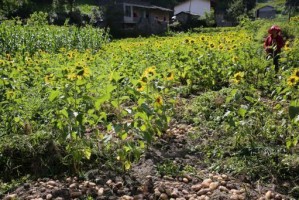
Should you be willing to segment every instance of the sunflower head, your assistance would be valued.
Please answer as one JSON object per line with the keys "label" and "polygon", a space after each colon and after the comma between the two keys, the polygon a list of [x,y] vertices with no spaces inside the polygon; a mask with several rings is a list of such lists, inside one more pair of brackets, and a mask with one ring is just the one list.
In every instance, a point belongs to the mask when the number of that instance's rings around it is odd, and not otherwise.
{"label": "sunflower head", "polygon": [[297,69],[293,72],[293,76],[295,76],[299,78],[299,69]]}
{"label": "sunflower head", "polygon": [[54,75],[53,74],[49,74],[45,76],[44,80],[46,84],[51,84],[54,78]]}
{"label": "sunflower head", "polygon": [[235,55],[232,59],[232,60],[235,64],[238,60],[238,57],[236,56]]}
{"label": "sunflower head", "polygon": [[238,73],[234,74],[234,78],[231,80],[235,83],[238,84],[243,80],[244,76],[244,72],[236,72]]}
{"label": "sunflower head", "polygon": [[154,76],[155,76],[156,72],[156,67],[154,66],[147,68],[144,72],[142,77],[145,77],[150,78]]}
{"label": "sunflower head", "polygon": [[168,72],[166,78],[166,80],[170,81],[174,80],[174,72]]}
{"label": "sunflower head", "polygon": [[140,92],[144,91],[145,90],[145,86],[146,85],[142,84],[142,82],[138,82],[136,86],[136,90]]}
{"label": "sunflower head", "polygon": [[157,96],[155,99],[155,105],[159,107],[163,105],[163,98],[161,96]]}
{"label": "sunflower head", "polygon": [[299,81],[299,77],[293,75],[289,77],[287,81],[287,83],[289,86],[293,86],[297,85]]}

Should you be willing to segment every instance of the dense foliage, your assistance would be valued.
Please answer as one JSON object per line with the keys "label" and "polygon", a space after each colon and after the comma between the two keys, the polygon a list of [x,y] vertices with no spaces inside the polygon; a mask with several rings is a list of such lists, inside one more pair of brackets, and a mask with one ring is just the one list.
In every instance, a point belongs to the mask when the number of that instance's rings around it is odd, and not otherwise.
{"label": "dense foliage", "polygon": [[[206,145],[192,146],[189,150],[201,152],[204,156],[203,162],[212,166],[214,170],[227,171],[237,174],[245,174],[255,179],[275,177],[287,179],[292,175],[288,172],[298,172],[299,166],[297,149],[299,105],[298,101],[299,69],[299,53],[298,20],[294,17],[290,23],[278,23],[282,28],[286,41],[286,45],[281,55],[279,73],[275,74],[271,60],[266,60],[262,47],[263,40],[273,22],[258,21],[244,23],[242,27],[223,29],[199,29],[197,33],[176,34],[172,36],[129,39],[107,42],[105,33],[93,28],[80,29],[72,27],[22,26],[3,23],[0,27],[2,53],[0,57],[0,138],[0,175],[6,180],[29,173],[39,173],[54,174],[65,168],[77,173],[93,161],[127,171],[131,166],[161,135],[165,134],[172,119],[181,120],[199,128],[189,137],[207,140]],[[182,104],[187,97],[190,103]]]}

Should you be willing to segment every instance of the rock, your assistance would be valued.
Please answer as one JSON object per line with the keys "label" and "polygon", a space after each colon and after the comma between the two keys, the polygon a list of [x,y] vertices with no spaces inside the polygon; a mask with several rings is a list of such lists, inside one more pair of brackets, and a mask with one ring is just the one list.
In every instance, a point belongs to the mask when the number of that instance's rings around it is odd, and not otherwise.
{"label": "rock", "polygon": [[201,184],[203,188],[209,188],[209,186],[212,181],[211,179],[205,179]]}
{"label": "rock", "polygon": [[274,198],[276,200],[282,200],[282,196],[280,194],[276,194]]}
{"label": "rock", "polygon": [[66,180],[67,183],[71,183],[72,182],[72,178],[71,177],[67,177]]}
{"label": "rock", "polygon": [[190,181],[186,178],[184,178],[181,180],[185,183],[188,183]]}
{"label": "rock", "polygon": [[235,194],[234,193],[231,197],[230,195],[230,200],[239,200],[239,195]]}
{"label": "rock", "polygon": [[111,187],[113,184],[113,182],[110,178],[106,183],[107,185]]}
{"label": "rock", "polygon": [[183,176],[189,180],[187,181],[192,181],[192,177],[190,175],[186,174]]}
{"label": "rock", "polygon": [[170,195],[170,196],[174,198],[178,198],[179,196],[179,192],[177,188],[174,188]]}
{"label": "rock", "polygon": [[159,199],[164,200],[168,200],[168,198],[167,194],[163,193],[161,194]]}
{"label": "rock", "polygon": [[182,192],[184,195],[188,195],[189,193],[187,190],[183,189]]}
{"label": "rock", "polygon": [[123,187],[123,182],[118,182],[113,186],[117,188],[118,188],[118,189]]}
{"label": "rock", "polygon": [[210,198],[209,197],[205,195],[202,195],[198,197],[198,200],[209,200]]}
{"label": "rock", "polygon": [[104,188],[99,188],[97,194],[99,195],[97,196],[102,196],[104,192]]}
{"label": "rock", "polygon": [[40,189],[41,194],[42,193],[46,192],[46,188],[42,187]]}
{"label": "rock", "polygon": [[192,184],[191,189],[196,192],[200,190],[202,187],[202,185],[200,184],[195,184],[197,185],[193,185]]}
{"label": "rock", "polygon": [[70,194],[71,198],[80,198],[82,196],[82,192],[80,191],[71,191]]}
{"label": "rock", "polygon": [[229,191],[226,187],[221,185],[220,187],[219,185],[219,190],[222,192],[229,192]]}
{"label": "rock", "polygon": [[51,200],[53,196],[51,195],[53,194],[47,194],[46,196],[46,200]]}
{"label": "rock", "polygon": [[95,187],[97,185],[93,182],[88,182],[88,187]]}
{"label": "rock", "polygon": [[228,176],[224,174],[222,174],[221,177],[222,178],[225,180],[228,180]]}
{"label": "rock", "polygon": [[57,186],[57,183],[55,181],[51,180],[52,181],[49,181],[48,180],[47,185],[56,186]]}
{"label": "rock", "polygon": [[265,195],[265,199],[268,200],[270,200],[273,196],[272,192],[271,191],[267,191]]}
{"label": "rock", "polygon": [[71,183],[73,184],[69,185],[69,188],[72,189],[76,189],[78,186],[78,184],[76,183]]}
{"label": "rock", "polygon": [[25,190],[28,190],[30,188],[30,184],[28,183],[24,183],[23,187],[24,187]]}
{"label": "rock", "polygon": [[155,187],[154,192],[155,197],[160,197],[161,193],[157,187],[156,189]]}
{"label": "rock", "polygon": [[201,190],[197,192],[198,197],[199,196],[207,194],[209,191],[210,193],[210,189],[206,188],[205,189],[201,189]]}
{"label": "rock", "polygon": [[132,198],[135,200],[143,200],[144,198],[145,197],[141,194],[137,195],[136,195]]}
{"label": "rock", "polygon": [[211,184],[210,182],[209,188],[212,192],[213,191],[218,188],[219,184],[219,182],[212,182]]}
{"label": "rock", "polygon": [[182,197],[178,198],[175,199],[177,200],[186,200],[186,198]]}
{"label": "rock", "polygon": [[162,193],[166,192],[165,191],[165,187],[164,184],[161,184],[158,188],[158,190]]}
{"label": "rock", "polygon": [[168,196],[171,196],[172,190],[170,188],[166,188],[165,191]]}
{"label": "rock", "polygon": [[6,200],[16,200],[17,199],[17,195],[16,194],[12,194],[7,196],[3,199]]}
{"label": "rock", "polygon": [[53,198],[60,197],[64,198],[65,199],[70,199],[70,191],[67,189],[60,189],[52,191]]}

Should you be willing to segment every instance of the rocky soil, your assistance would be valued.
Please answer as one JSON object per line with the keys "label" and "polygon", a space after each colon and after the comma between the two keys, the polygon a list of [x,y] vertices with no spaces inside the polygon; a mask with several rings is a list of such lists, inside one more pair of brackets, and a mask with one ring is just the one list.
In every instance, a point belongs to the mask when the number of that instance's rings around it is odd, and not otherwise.
{"label": "rocky soil", "polygon": [[[157,199],[163,200],[224,200],[228,199],[233,200],[257,199],[262,200],[272,200],[292,199],[287,196],[277,193],[275,186],[267,186],[256,183],[249,183],[233,177],[227,174],[218,174],[207,170],[207,166],[202,165],[200,161],[201,157],[200,154],[192,153],[188,150],[188,146],[193,145],[191,141],[187,138],[186,133],[192,131],[192,127],[185,125],[177,125],[167,132],[172,133],[159,140],[147,153],[129,172],[122,174],[117,173],[104,168],[94,169],[87,172],[82,178],[74,177],[67,177],[58,179],[46,178],[40,178],[34,181],[24,183],[18,187],[6,194],[2,199],[9,200],[17,199],[32,200],[40,200],[44,199],[49,200],[87,199],[112,200],[116,199],[127,200]],[[174,166],[190,165],[196,171],[181,173],[171,176],[161,174],[156,167],[164,160],[170,160]]]}

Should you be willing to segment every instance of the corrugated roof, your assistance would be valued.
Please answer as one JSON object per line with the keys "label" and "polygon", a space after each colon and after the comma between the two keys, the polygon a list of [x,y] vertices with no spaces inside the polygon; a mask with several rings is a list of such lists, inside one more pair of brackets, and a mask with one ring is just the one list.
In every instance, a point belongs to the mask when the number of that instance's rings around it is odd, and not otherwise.
{"label": "corrugated roof", "polygon": [[137,4],[129,3],[125,2],[125,3],[133,6],[136,7],[142,8],[153,9],[165,11],[172,12],[172,10],[167,8],[157,6],[153,5],[145,5]]}

